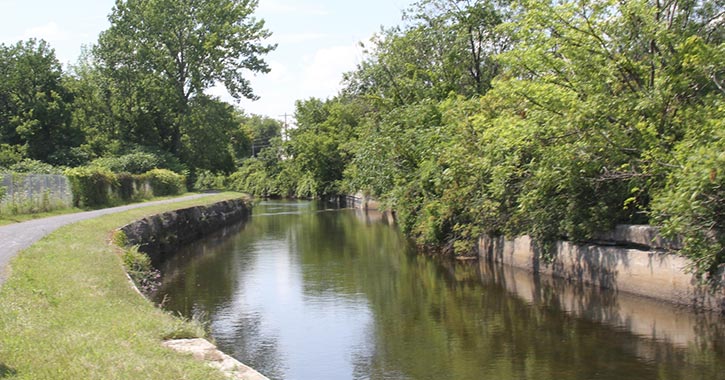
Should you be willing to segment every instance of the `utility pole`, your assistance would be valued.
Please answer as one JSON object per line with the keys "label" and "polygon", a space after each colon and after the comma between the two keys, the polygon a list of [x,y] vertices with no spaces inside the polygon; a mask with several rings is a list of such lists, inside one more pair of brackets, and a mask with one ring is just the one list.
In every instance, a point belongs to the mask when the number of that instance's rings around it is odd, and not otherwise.
{"label": "utility pole", "polygon": [[282,136],[282,140],[284,141],[288,138],[287,131],[288,125],[287,120],[289,116],[293,116],[286,113],[282,115],[279,116],[284,118]]}

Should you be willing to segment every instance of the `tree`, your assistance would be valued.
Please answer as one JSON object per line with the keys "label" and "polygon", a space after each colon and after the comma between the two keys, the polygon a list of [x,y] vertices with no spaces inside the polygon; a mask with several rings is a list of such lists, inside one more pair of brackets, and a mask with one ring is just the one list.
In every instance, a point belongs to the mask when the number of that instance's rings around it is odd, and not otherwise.
{"label": "tree", "polygon": [[63,73],[54,51],[44,40],[29,39],[10,46],[0,45],[0,143],[25,146],[26,154],[31,158],[56,164],[74,164],[70,151],[81,143],[82,135],[71,126],[71,114],[70,105],[73,100],[71,94],[64,86],[62,78]]}
{"label": "tree", "polygon": [[298,177],[295,194],[302,197],[313,197],[339,194],[341,190],[340,183],[343,178],[343,172],[351,157],[349,146],[355,136],[355,132],[361,114],[359,105],[355,103],[344,102],[339,99],[328,100],[324,102],[318,99],[312,98],[304,101],[297,101],[295,115],[298,127],[291,132],[290,140],[286,143],[287,152],[292,159],[293,171]]}
{"label": "tree", "polygon": [[269,67],[260,57],[276,47],[261,42],[271,34],[264,27],[264,22],[251,16],[257,5],[257,0],[118,0],[109,18],[112,26],[101,34],[98,45],[94,51],[106,73],[115,83],[120,93],[128,99],[138,98],[141,104],[130,104],[130,109],[140,105],[157,114],[157,127],[164,149],[178,155],[182,146],[183,124],[189,121],[191,99],[203,95],[205,90],[217,83],[222,83],[234,98],[256,98],[244,74],[248,72],[269,72]]}
{"label": "tree", "polygon": [[503,7],[487,0],[422,0],[413,4],[412,8],[405,13],[404,20],[409,23],[405,28],[397,27],[384,30],[372,39],[368,57],[355,71],[346,75],[347,87],[345,91],[348,95],[365,96],[388,106],[409,105],[426,99],[443,100],[452,92],[466,96],[481,95],[490,90],[490,81],[499,73],[500,68],[495,56],[509,48],[510,38],[497,27],[507,18]]}
{"label": "tree", "polygon": [[250,116],[245,116],[242,121],[242,130],[250,141],[246,144],[239,144],[236,146],[237,158],[241,158],[251,156],[256,156],[263,149],[271,146],[271,139],[277,137],[281,137],[282,125],[280,121],[271,118],[258,115],[252,115]]}
{"label": "tree", "polygon": [[234,133],[241,127],[236,112],[232,106],[218,100],[204,96],[200,96],[193,99],[191,103],[191,112],[190,121],[184,129],[182,154],[185,163],[194,168],[227,173],[233,172],[234,167],[234,150],[231,143]]}

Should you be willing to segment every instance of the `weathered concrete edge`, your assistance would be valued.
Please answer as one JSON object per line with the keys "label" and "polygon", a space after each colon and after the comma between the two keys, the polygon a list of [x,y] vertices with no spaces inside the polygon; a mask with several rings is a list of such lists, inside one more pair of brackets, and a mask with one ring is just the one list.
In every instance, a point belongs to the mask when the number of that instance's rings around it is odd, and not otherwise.
{"label": "weathered concrete edge", "polygon": [[164,346],[178,352],[192,355],[195,359],[207,362],[211,366],[221,371],[229,378],[243,380],[270,380],[254,370],[228,355],[218,350],[217,347],[205,339],[198,338],[196,339],[184,339],[168,340],[163,343]]}
{"label": "weathered concrete edge", "polygon": [[[131,245],[138,245],[146,252],[159,259],[173,247],[185,244],[227,225],[241,220],[250,214],[251,210],[246,201],[239,199],[218,202],[210,205],[196,206],[162,213],[146,217],[128,224],[118,229],[125,234],[127,243]],[[241,380],[270,380],[253,369],[219,350],[215,345],[203,338],[194,339],[177,339],[164,341],[162,345],[177,352],[190,354],[196,359],[206,362],[210,366],[219,370],[229,378]],[[143,295],[135,286],[129,276],[129,280],[139,294]]]}
{"label": "weathered concrete edge", "polygon": [[351,194],[345,195],[347,202],[354,208],[364,210],[381,210],[380,202],[373,198],[368,196],[361,192],[357,192],[356,194],[352,195]]}
{"label": "weathered concrete edge", "polygon": [[[720,286],[714,293],[709,287],[701,285],[688,270],[690,264],[686,258],[657,249],[649,250],[618,246],[588,243],[578,244],[566,241],[557,241],[554,248],[554,260],[551,264],[546,262],[537,244],[528,236],[512,238],[481,236],[478,243],[478,254],[481,259],[489,260],[524,269],[529,271],[563,278],[580,283],[602,287],[703,310],[725,313],[725,267],[718,275]],[[652,246],[658,246],[662,243],[656,240]],[[637,245],[647,241],[638,240]]]}

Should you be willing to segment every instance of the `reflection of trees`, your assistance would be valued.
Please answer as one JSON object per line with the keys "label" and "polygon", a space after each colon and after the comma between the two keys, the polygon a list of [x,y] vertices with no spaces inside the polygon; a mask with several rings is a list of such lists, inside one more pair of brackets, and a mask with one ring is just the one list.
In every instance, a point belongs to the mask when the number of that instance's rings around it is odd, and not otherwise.
{"label": "reflection of trees", "polygon": [[233,264],[228,263],[229,255],[223,255],[239,244],[233,237],[246,227],[248,222],[244,221],[216,232],[175,252],[171,258],[160,264],[160,269],[163,275],[163,283],[155,295],[155,302],[164,302],[165,308],[189,317],[202,314],[209,315],[230,297],[237,286],[237,274]]}
{"label": "reflection of trees", "polygon": [[[374,335],[368,342],[370,349],[355,354],[356,378],[436,379],[529,378],[541,379],[580,378],[680,378],[696,374],[705,378],[717,378],[722,368],[723,351],[710,358],[693,357],[697,350],[683,350],[666,343],[640,338],[626,331],[594,321],[617,320],[618,310],[611,307],[616,299],[615,293],[592,291],[560,282],[533,282],[531,302],[509,294],[503,274],[482,273],[479,266],[408,254],[405,243],[395,231],[381,224],[361,225],[351,214],[314,216],[299,226],[297,245],[302,265],[316,269],[303,271],[308,292],[315,293],[333,290],[345,294],[365,294],[374,312]],[[577,318],[565,312],[559,296],[564,291],[573,292],[573,301],[586,318]]]}
{"label": "reflection of trees", "polygon": [[[511,288],[519,285],[499,267],[456,262],[416,255],[396,230],[380,223],[368,223],[353,211],[328,212],[318,211],[279,217],[254,218],[243,233],[231,239],[233,246],[221,245],[219,249],[248,250],[262,239],[286,240],[295,254],[290,257],[302,273],[305,296],[349,298],[365,296],[373,315],[363,347],[356,348],[352,355],[354,379],[514,379],[647,378],[651,379],[718,378],[725,370],[725,352],[721,320],[704,318],[698,340],[685,349],[651,339],[643,339],[622,329],[607,325],[608,321],[621,319],[614,295],[539,278],[514,293]],[[242,358],[274,378],[283,373],[282,362],[275,337],[262,336],[259,319],[253,315],[234,319],[239,325],[232,333],[216,337],[220,344],[231,348],[230,354]],[[194,297],[217,291],[230,298],[235,290],[244,286],[243,273],[254,267],[254,258],[242,259],[236,254],[218,253],[206,261],[200,261],[194,275],[216,276],[215,281],[229,283],[214,290],[185,289]],[[201,305],[217,313],[223,300]],[[572,298],[564,304],[561,295],[569,291]],[[577,309],[584,318],[575,317],[568,311]]]}

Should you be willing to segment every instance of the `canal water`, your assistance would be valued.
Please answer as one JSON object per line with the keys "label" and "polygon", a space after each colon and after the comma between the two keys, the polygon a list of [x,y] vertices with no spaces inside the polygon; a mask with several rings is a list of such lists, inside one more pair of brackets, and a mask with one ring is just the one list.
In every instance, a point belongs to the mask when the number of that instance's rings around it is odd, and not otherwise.
{"label": "canal water", "polygon": [[273,379],[304,380],[387,379],[395,380],[566,379],[725,379],[725,320],[717,315],[702,313],[698,314],[653,301],[575,285],[484,262],[460,262],[418,255],[396,228],[378,213],[330,209],[313,202],[260,202],[249,221],[228,228],[182,250],[177,256],[163,265],[164,282],[156,296],[168,310],[208,322],[212,337],[220,349]]}

